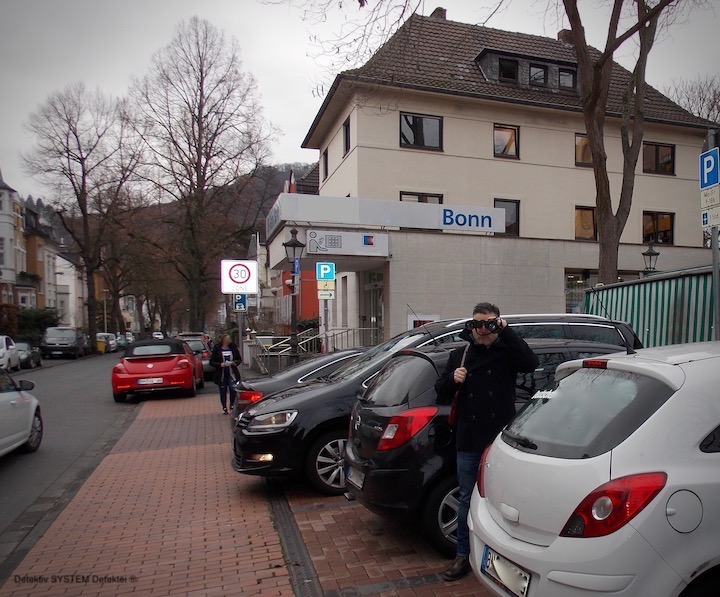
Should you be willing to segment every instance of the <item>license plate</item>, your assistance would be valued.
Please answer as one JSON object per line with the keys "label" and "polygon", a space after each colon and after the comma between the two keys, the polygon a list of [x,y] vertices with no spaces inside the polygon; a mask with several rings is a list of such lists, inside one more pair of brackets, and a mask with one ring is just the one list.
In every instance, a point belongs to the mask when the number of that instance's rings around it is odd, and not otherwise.
{"label": "license plate", "polygon": [[512,594],[521,597],[526,597],[528,594],[531,574],[526,571],[509,560],[498,554],[493,550],[485,545],[481,567],[481,572],[488,576],[503,588]]}
{"label": "license plate", "polygon": [[57,355],[63,355],[63,351],[52,351],[52,353],[50,354]]}
{"label": "license plate", "polygon": [[348,470],[347,481],[358,489],[362,489],[365,475],[361,472],[351,467]]}
{"label": "license plate", "polygon": [[145,378],[141,379],[138,379],[137,383],[140,385],[146,385],[159,384],[163,382],[163,378]]}

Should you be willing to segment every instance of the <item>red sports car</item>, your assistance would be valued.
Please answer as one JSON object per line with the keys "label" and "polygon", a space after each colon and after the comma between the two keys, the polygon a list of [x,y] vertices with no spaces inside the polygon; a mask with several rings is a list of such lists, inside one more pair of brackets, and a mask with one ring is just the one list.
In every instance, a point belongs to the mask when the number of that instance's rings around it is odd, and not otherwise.
{"label": "red sports car", "polygon": [[178,339],[150,339],[136,342],[126,347],[124,356],[113,369],[111,378],[113,395],[115,402],[124,402],[130,393],[144,393],[171,390],[183,390],[191,397],[196,395],[196,389],[204,387],[204,382],[201,359],[196,357],[186,342]]}

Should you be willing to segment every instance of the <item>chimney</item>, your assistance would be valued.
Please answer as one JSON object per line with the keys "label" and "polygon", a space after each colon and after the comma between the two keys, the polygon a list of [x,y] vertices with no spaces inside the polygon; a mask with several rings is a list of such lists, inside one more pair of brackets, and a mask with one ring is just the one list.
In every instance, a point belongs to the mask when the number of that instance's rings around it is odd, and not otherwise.
{"label": "chimney", "polygon": [[438,7],[434,9],[435,10],[431,13],[430,17],[439,19],[446,20],[446,13],[447,13],[446,9],[441,7]]}
{"label": "chimney", "polygon": [[568,29],[564,29],[559,31],[557,35],[557,39],[562,42],[568,44],[572,44],[573,42],[572,31]]}

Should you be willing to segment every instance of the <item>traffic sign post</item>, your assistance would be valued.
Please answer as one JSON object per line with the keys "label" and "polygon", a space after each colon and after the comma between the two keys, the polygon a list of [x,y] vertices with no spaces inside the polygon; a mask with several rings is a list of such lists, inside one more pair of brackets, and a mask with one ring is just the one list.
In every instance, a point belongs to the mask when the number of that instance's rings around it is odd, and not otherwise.
{"label": "traffic sign post", "polygon": [[720,150],[717,146],[700,154],[699,161],[699,184],[701,192],[700,198],[701,202],[701,223],[702,229],[710,229],[713,265],[712,271],[714,304],[713,329],[713,340],[720,340],[720,248],[718,240],[718,225],[720,225]]}
{"label": "traffic sign post", "polygon": [[335,264],[331,262],[318,262],[316,265],[316,279],[319,281],[325,281],[327,280],[334,281],[336,277]]}
{"label": "traffic sign post", "polygon": [[235,294],[233,297],[233,310],[236,312],[247,312],[247,294]]}
{"label": "traffic sign post", "polygon": [[221,292],[224,294],[257,294],[259,286],[258,281],[258,262],[253,260],[221,260]]}

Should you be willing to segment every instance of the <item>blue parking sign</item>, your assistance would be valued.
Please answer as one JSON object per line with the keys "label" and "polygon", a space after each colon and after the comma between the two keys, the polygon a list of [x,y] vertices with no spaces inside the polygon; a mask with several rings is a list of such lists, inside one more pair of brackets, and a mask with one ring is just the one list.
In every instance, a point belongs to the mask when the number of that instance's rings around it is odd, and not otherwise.
{"label": "blue parking sign", "polygon": [[335,263],[329,262],[318,262],[316,265],[316,279],[319,281],[335,280]]}
{"label": "blue parking sign", "polygon": [[233,297],[233,310],[236,312],[247,312],[247,294],[234,294]]}
{"label": "blue parking sign", "polygon": [[720,165],[720,149],[716,147],[701,154],[699,160],[699,181],[701,190],[713,186],[718,185],[719,181]]}

